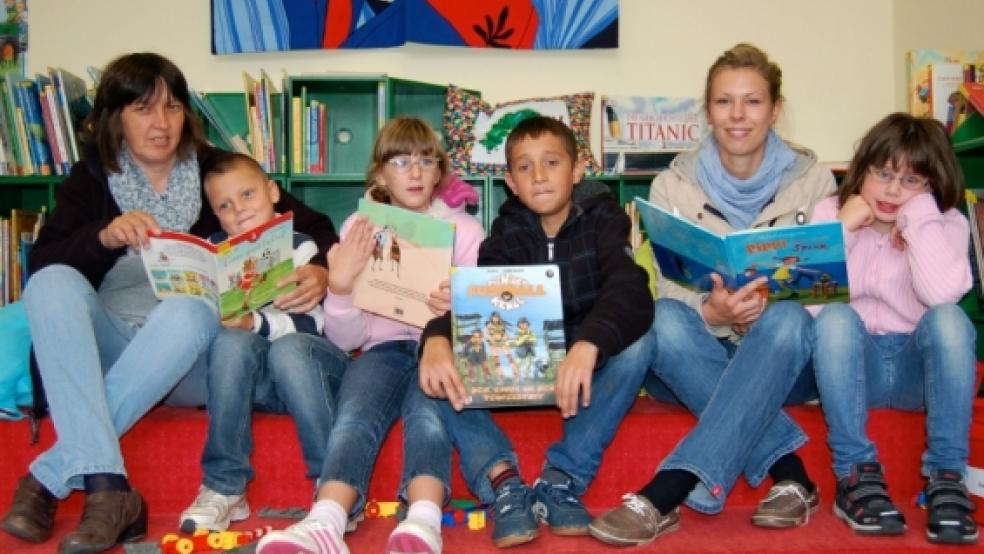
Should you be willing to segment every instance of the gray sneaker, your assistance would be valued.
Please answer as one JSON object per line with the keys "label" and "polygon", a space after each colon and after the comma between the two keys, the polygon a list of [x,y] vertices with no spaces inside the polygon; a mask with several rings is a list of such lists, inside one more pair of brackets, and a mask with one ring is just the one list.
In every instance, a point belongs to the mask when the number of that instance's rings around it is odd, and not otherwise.
{"label": "gray sneaker", "polygon": [[809,516],[817,512],[819,508],[819,491],[816,487],[811,495],[802,485],[796,482],[788,480],[774,484],[769,490],[767,494],[760,502],[752,518],[752,523],[757,526],[771,528],[787,528],[805,525],[809,520]]}
{"label": "gray sneaker", "polygon": [[622,505],[609,511],[594,519],[589,526],[589,533],[595,538],[605,543],[620,546],[633,546],[648,543],[660,536],[678,529],[680,525],[679,507],[664,516],[645,497],[634,494],[627,494],[622,497]]}

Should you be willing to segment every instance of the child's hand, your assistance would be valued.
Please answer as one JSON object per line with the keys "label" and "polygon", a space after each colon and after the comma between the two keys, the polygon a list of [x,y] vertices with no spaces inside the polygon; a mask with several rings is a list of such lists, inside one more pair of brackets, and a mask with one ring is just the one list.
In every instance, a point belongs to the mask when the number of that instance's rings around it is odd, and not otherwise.
{"label": "child's hand", "polygon": [[221,322],[224,327],[231,329],[239,329],[248,331],[252,331],[254,324],[254,312],[250,312],[241,316],[224,319]]}
{"label": "child's hand", "polygon": [[313,309],[326,296],[328,280],[328,270],[320,266],[312,264],[306,264],[297,268],[292,272],[278,280],[275,287],[280,288],[292,283],[297,284],[294,289],[274,299],[274,306],[281,310],[294,313],[305,313]]}
{"label": "child's hand", "polygon": [[555,384],[556,402],[564,418],[573,417],[577,415],[579,395],[581,398],[583,407],[589,407],[591,399],[591,384],[598,353],[597,346],[587,341],[578,341],[572,347],[558,367]]}
{"label": "child's hand", "polygon": [[906,242],[903,236],[902,237],[902,232],[897,225],[893,225],[891,229],[889,237],[891,245],[898,250],[904,251],[906,247]]}
{"label": "child's hand", "polygon": [[425,342],[419,365],[419,380],[421,388],[426,395],[436,398],[446,398],[451,403],[455,410],[459,411],[464,408],[467,395],[466,391],[454,363],[454,358],[450,343],[446,337],[438,336],[432,336]]}
{"label": "child's hand", "polygon": [[439,317],[444,315],[451,307],[450,281],[446,279],[440,282],[437,290],[430,293],[428,298],[425,302],[428,307],[435,316]]}
{"label": "child's hand", "polygon": [[358,215],[344,237],[339,243],[332,246],[327,255],[329,271],[328,288],[333,294],[346,295],[351,293],[356,278],[365,268],[372,254],[373,242],[372,236],[373,232],[372,222],[365,218]]}
{"label": "child's hand", "polygon": [[710,276],[713,284],[712,289],[701,308],[704,321],[710,326],[731,325],[750,325],[760,316],[765,306],[765,301],[757,290],[766,284],[768,277],[762,276],[746,284],[736,291],[730,292],[725,288],[722,276],[711,272]]}
{"label": "child's hand", "polygon": [[852,195],[839,210],[838,215],[838,219],[843,223],[844,227],[847,231],[855,231],[863,227],[870,225],[874,222],[874,212],[866,201],[859,195]]}

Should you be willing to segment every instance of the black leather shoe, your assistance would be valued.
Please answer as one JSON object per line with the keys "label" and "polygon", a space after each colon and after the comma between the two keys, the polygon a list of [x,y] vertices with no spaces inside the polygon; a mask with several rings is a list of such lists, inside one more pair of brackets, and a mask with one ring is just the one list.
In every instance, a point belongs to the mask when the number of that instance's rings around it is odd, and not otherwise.
{"label": "black leather shoe", "polygon": [[59,554],[92,554],[107,550],[120,543],[140,540],[146,535],[148,514],[145,501],[135,489],[130,491],[106,491],[87,494],[82,517],[77,530],[64,538],[59,545]]}
{"label": "black leather shoe", "polygon": [[0,526],[6,532],[18,538],[29,542],[38,543],[46,541],[51,535],[58,499],[51,494],[32,474],[28,474],[20,479],[11,505]]}

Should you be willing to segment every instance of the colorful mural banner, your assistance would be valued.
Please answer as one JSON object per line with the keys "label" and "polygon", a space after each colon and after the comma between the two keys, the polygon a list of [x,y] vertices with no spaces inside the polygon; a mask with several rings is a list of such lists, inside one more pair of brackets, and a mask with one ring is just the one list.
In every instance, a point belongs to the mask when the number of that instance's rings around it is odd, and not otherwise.
{"label": "colorful mural banner", "polygon": [[361,48],[393,47],[411,43],[482,48],[535,49],[567,49],[618,48],[619,0],[308,0],[212,0],[212,53],[222,54],[310,49]]}

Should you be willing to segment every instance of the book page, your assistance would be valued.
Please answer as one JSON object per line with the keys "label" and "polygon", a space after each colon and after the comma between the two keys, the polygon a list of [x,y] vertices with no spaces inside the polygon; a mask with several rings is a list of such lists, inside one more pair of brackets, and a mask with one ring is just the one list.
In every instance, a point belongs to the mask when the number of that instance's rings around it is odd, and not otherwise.
{"label": "book page", "polygon": [[190,295],[202,298],[214,306],[218,306],[218,291],[215,279],[214,256],[211,250],[212,245],[197,237],[181,233],[166,232],[158,237],[149,237],[150,248],[139,251],[156,296],[160,299],[176,295]]}
{"label": "book page", "polygon": [[277,297],[293,289],[294,285],[278,288],[275,283],[293,271],[293,228],[292,213],[288,212],[255,229],[231,238],[216,246],[216,281],[218,285],[222,319],[242,315],[258,309],[271,302]]}
{"label": "book page", "polygon": [[849,302],[849,287],[842,227],[839,221],[783,227],[746,230],[730,234],[726,239],[735,273],[736,286],[741,286],[763,275],[769,277],[762,293],[768,301],[793,300],[805,305],[833,302]]}

